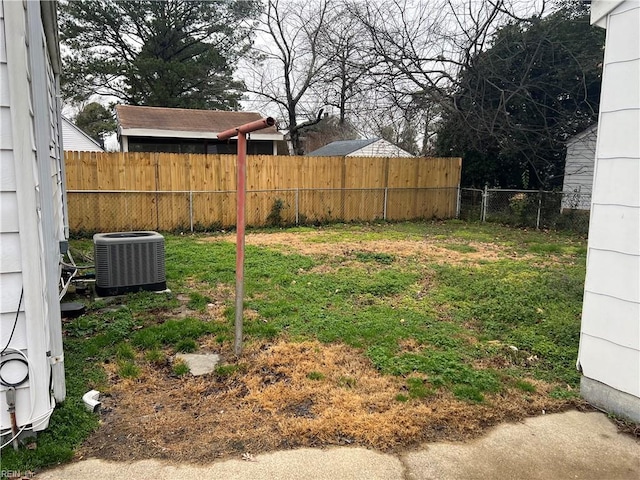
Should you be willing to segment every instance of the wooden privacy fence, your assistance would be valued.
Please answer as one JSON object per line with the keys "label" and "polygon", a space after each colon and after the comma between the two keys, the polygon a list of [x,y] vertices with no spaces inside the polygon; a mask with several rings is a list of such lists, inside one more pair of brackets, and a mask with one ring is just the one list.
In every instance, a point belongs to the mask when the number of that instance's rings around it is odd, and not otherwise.
{"label": "wooden privacy fence", "polygon": [[[343,157],[267,156],[259,155],[247,157],[247,224],[257,226],[277,223],[290,224],[341,221],[404,220],[422,218],[451,218],[457,215],[461,164],[461,158],[389,158]],[[234,226],[236,221],[236,156],[157,153],[132,153],[65,152],[65,161],[70,229],[74,231],[107,231],[149,229],[164,231]]]}

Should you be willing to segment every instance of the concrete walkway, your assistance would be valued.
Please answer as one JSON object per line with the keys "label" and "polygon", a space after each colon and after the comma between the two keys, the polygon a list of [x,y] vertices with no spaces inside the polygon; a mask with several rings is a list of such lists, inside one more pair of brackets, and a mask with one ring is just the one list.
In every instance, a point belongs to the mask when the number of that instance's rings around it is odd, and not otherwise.
{"label": "concrete walkway", "polygon": [[38,480],[110,480],[116,478],[138,480],[200,479],[204,480],[265,479],[292,479],[328,480],[345,479],[460,480],[493,479],[535,480],[590,479],[597,480],[640,480],[640,442],[628,435],[620,434],[604,414],[571,411],[528,419],[519,424],[504,424],[493,429],[485,436],[467,443],[432,443],[414,451],[398,455],[384,454],[361,448],[340,447],[324,449],[301,449],[258,455],[251,461],[236,459],[221,461],[206,465],[175,464],[153,460],[146,460],[129,463],[117,463],[94,459],[85,460],[35,475]]}

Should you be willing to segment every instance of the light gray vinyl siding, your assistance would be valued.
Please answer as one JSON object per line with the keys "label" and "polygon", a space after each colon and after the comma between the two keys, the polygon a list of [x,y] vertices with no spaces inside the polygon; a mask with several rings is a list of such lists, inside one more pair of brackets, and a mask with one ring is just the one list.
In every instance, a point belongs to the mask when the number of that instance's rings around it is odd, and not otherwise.
{"label": "light gray vinyl siding", "polygon": [[384,139],[380,139],[348,155],[350,157],[413,157],[413,155],[392,144]]}
{"label": "light gray vinyl siding", "polygon": [[578,135],[567,144],[567,149],[564,176],[563,191],[566,195],[563,196],[562,209],[577,209],[586,210],[590,209],[593,180],[597,134],[597,125],[590,128],[586,131]]}
{"label": "light gray vinyl siding", "polygon": [[[46,46],[46,38],[42,30],[43,46],[46,62],[47,99],[48,103],[47,108],[49,128],[49,153],[50,173],[52,189],[53,223],[55,238],[57,241],[64,240],[64,219],[63,196],[64,187],[63,183],[62,166],[63,159],[61,154],[62,150],[60,125],[58,123],[58,111],[59,107],[57,95],[56,80],[48,50]],[[56,255],[55,261],[56,267],[60,263]]]}
{"label": "light gray vinyl siding", "polygon": [[[22,281],[21,266],[21,257],[17,195],[16,190],[15,161],[13,150],[13,132],[6,47],[7,41],[5,30],[4,11],[2,3],[0,3],[0,246],[0,344],[6,345],[15,318],[19,301]],[[12,343],[17,348],[26,348],[24,317],[24,305],[22,305],[17,328]]]}
{"label": "light gray vinyl siding", "polygon": [[62,117],[62,130],[64,145],[64,149],[67,151],[85,151],[104,152],[103,148],[89,137],[77,127],[71,123],[68,119]]}

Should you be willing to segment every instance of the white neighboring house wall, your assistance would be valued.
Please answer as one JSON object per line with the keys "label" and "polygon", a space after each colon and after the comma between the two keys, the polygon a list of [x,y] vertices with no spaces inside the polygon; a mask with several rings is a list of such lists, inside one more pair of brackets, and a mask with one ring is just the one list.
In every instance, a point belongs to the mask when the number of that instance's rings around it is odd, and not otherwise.
{"label": "white neighboring house wall", "polygon": [[640,2],[635,0],[623,1],[608,1],[596,0],[592,5],[592,22],[607,29],[596,153],[585,284],[578,365],[582,373],[581,394],[589,402],[608,411],[640,423],[640,68]]}
{"label": "white neighboring house wall", "polygon": [[[28,372],[28,380],[16,387],[16,416],[19,429],[38,431],[46,428],[55,403],[63,401],[66,395],[65,387],[59,297],[60,263],[60,244],[68,238],[64,187],[65,183],[60,125],[59,82],[60,67],[55,2],[1,0],[0,5],[0,325],[1,372],[4,379],[20,380]],[[6,402],[7,385],[0,385],[0,425],[3,437],[12,430]],[[14,358],[27,358],[28,370],[19,362]]]}
{"label": "white neighboring house wall", "polygon": [[597,123],[584,131],[572,137],[567,143],[567,148],[564,173],[562,207],[563,210],[567,209],[590,210],[597,135]]}
{"label": "white neighboring house wall", "polygon": [[366,146],[347,155],[349,157],[414,157],[412,154],[383,139],[380,139]]}
{"label": "white neighboring house wall", "polygon": [[97,142],[65,117],[62,117],[62,133],[65,150],[72,151],[85,151],[102,152],[106,151]]}

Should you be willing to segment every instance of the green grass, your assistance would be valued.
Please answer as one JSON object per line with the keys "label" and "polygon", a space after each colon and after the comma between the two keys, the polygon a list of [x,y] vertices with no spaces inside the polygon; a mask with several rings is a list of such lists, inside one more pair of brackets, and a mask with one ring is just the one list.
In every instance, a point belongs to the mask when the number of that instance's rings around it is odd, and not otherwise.
{"label": "green grass", "polygon": [[135,359],[135,352],[129,343],[123,342],[118,344],[116,348],[116,358],[122,360],[131,360]]}
{"label": "green grass", "polygon": [[433,394],[434,390],[428,387],[424,380],[420,378],[411,377],[406,380],[407,384],[407,388],[409,393],[409,398],[418,398],[418,399],[427,397]]}
{"label": "green grass", "polygon": [[146,351],[144,356],[146,361],[153,364],[160,365],[164,363],[166,359],[166,355],[159,349],[156,348]]}
{"label": "green grass", "polygon": [[393,255],[385,253],[369,252],[356,252],[355,256],[358,261],[365,262],[373,262],[387,265],[392,264],[395,258]]}
{"label": "green grass", "polygon": [[444,244],[445,248],[462,253],[473,253],[478,251],[477,249],[469,245],[465,244],[459,244],[454,243],[450,244]]}
{"label": "green grass", "polygon": [[168,320],[160,324],[152,325],[137,331],[131,335],[131,343],[135,346],[142,349],[155,349],[167,346],[173,346],[176,350],[181,351],[180,349],[192,345],[195,347],[195,339],[207,334],[213,334],[225,332],[229,329],[225,326],[210,322],[206,322],[193,318],[187,318],[179,320]]}
{"label": "green grass", "polygon": [[314,371],[312,371],[307,374],[307,378],[311,380],[317,381],[322,380],[325,378],[324,374],[323,374],[320,372]]}
{"label": "green grass", "polygon": [[204,312],[208,304],[211,303],[211,299],[203,295],[198,292],[189,292],[189,302],[187,303],[187,307],[193,310]]}
{"label": "green grass", "polygon": [[133,361],[127,360],[122,360],[118,362],[118,375],[122,378],[130,378],[134,379],[138,377],[140,373],[140,369]]}
{"label": "green grass", "polygon": [[173,363],[172,367],[172,371],[175,376],[181,377],[187,375],[190,371],[189,366],[183,361],[178,360]]}
{"label": "green grass", "polygon": [[232,375],[238,371],[240,367],[237,365],[233,364],[230,364],[226,365],[220,365],[215,368],[215,372],[217,376],[224,377],[228,377]]}
{"label": "green grass", "polygon": [[[576,395],[579,376],[575,369],[585,266],[586,242],[582,238],[563,233],[528,231],[496,225],[450,222],[339,224],[320,228],[300,227],[287,230],[304,234],[304,242],[335,244],[339,253],[340,243],[376,240],[435,240],[437,245],[464,253],[477,252],[476,245],[490,243],[510,253],[503,260],[478,262],[473,265],[426,263],[387,252],[358,251],[333,257],[314,257],[249,245],[246,249],[245,305],[259,315],[244,320],[245,342],[262,339],[316,340],[326,343],[342,343],[361,349],[381,374],[401,377],[405,388],[394,397],[398,402],[423,401],[438,391],[448,391],[465,402],[486,403],[489,394],[513,387],[525,395],[533,394],[535,387],[523,378],[536,378],[559,385],[550,396],[569,399]],[[38,450],[2,451],[2,469],[29,470],[69,460],[76,446],[98,426],[98,417],[84,410],[80,396],[92,388],[104,391],[107,383],[103,362],[115,362],[120,376],[134,378],[139,374],[139,360],[163,367],[168,364],[166,351],[194,351],[203,335],[213,335],[221,345],[233,342],[233,308],[227,308],[224,323],[206,320],[207,293],[221,284],[233,287],[235,280],[235,245],[224,241],[208,242],[201,235],[166,236],[166,264],[169,287],[177,294],[188,296],[187,306],[194,311],[193,318],[176,319],[171,313],[180,306],[175,294],[138,293],[127,296],[124,309],[94,304],[84,316],[64,322],[68,400],[54,411],[49,428],[38,436]],[[224,365],[216,368],[216,375],[223,377],[238,373],[238,365]],[[356,378],[344,377],[337,381],[342,388],[356,388]],[[89,250],[92,242],[81,240],[71,242],[74,249]],[[171,366],[174,376],[187,375],[179,361]],[[318,381],[325,379],[322,372],[309,372],[308,379]],[[322,262],[331,267],[318,274],[312,269]],[[507,363],[509,368],[497,369],[489,366]]]}
{"label": "green grass", "polygon": [[177,342],[174,349],[178,352],[187,353],[191,353],[197,350],[198,346],[194,339],[190,338],[186,338]]}
{"label": "green grass", "polygon": [[522,380],[516,380],[515,383],[515,387],[525,392],[534,393],[536,390],[535,386],[529,382]]}

